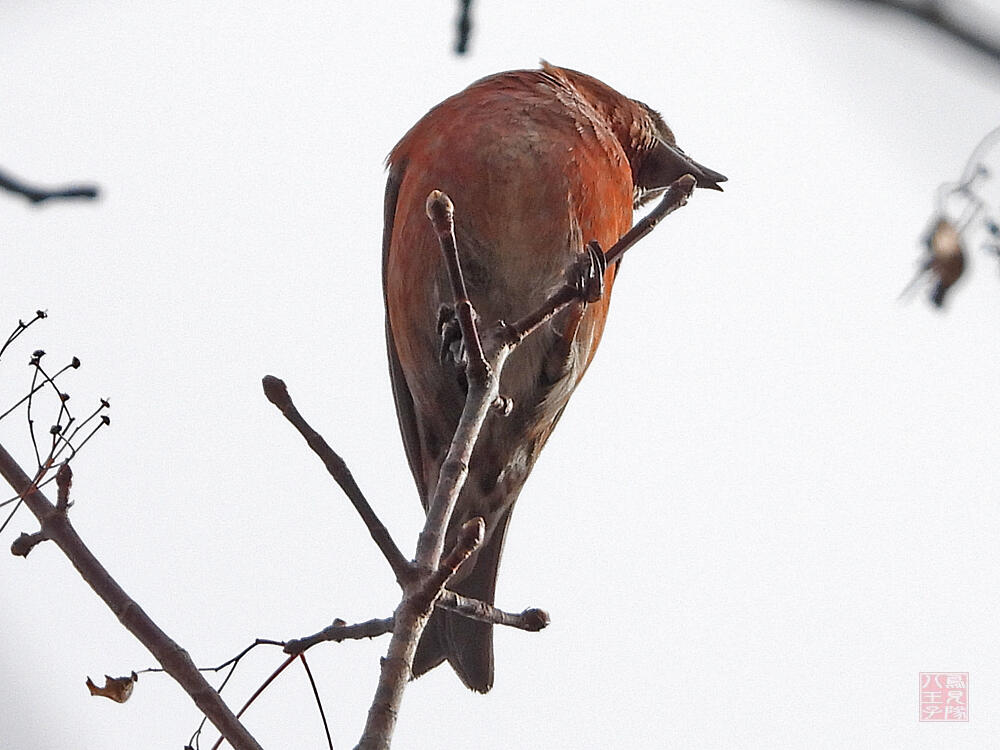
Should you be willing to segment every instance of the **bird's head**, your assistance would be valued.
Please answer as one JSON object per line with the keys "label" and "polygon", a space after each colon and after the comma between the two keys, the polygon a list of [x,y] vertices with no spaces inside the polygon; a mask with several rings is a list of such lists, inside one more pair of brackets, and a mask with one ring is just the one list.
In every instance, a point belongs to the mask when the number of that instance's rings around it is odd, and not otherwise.
{"label": "bird's head", "polygon": [[619,141],[630,163],[633,178],[635,206],[639,206],[659,196],[674,181],[687,173],[695,177],[697,187],[722,190],[719,184],[727,180],[725,176],[693,160],[678,146],[673,133],[660,114],[642,102],[628,98],[592,76],[574,70],[556,67],[542,60],[543,71],[568,83],[589,103],[606,122]]}

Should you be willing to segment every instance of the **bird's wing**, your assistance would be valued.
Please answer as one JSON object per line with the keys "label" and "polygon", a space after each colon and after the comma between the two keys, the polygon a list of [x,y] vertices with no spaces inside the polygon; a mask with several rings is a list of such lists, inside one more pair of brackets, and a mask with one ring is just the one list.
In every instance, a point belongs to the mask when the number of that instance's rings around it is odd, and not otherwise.
{"label": "bird's wing", "polygon": [[405,452],[421,496],[421,501],[426,508],[427,501],[423,478],[423,468],[418,430],[412,397],[401,366],[395,344],[389,317],[386,281],[389,256],[392,238],[396,207],[399,191],[405,169],[405,163],[391,166],[386,186],[384,204],[383,259],[383,270],[382,275],[386,312],[385,331],[392,389],[396,404],[397,417],[401,428]]}

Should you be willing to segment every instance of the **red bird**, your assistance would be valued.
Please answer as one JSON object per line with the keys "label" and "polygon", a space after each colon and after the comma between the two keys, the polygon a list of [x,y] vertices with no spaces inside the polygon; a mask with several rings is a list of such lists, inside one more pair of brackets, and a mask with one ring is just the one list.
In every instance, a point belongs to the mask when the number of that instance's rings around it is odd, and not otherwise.
{"label": "red bird", "polygon": [[[406,134],[389,155],[382,259],[387,342],[393,392],[407,457],[426,510],[466,398],[441,317],[455,302],[436,236],[424,211],[431,190],[443,190],[454,201],[457,242],[470,297],[485,327],[501,320],[512,322],[533,311],[564,283],[566,269],[584,253],[585,243],[596,239],[606,250],[631,227],[633,208],[657,195],[676,178],[690,172],[700,187],[717,189],[725,177],[692,161],[675,143],[674,135],[657,113],[590,76],[544,63],[541,70],[510,71],[484,78],[435,107]],[[484,545],[462,567],[449,586],[458,593],[492,603],[504,537],[516,499],[541,450],[596,351],[604,325],[616,266],[605,271],[603,298],[595,304],[571,304],[521,344],[507,360],[499,392],[514,402],[510,414],[491,413],[484,425],[447,533],[447,550],[464,522],[480,515],[486,524]],[[447,660],[468,688],[485,693],[493,684],[492,626],[436,609],[415,652],[415,677]]]}

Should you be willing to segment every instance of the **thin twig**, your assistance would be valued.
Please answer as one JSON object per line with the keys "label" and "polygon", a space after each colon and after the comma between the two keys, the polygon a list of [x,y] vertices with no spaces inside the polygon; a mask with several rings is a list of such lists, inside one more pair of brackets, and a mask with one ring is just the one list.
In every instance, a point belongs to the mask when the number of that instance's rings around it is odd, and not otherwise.
{"label": "thin twig", "polygon": [[329,446],[323,437],[308,424],[294,405],[283,381],[273,376],[264,376],[263,383],[265,394],[270,402],[275,405],[304,438],[310,447],[323,462],[328,471],[349,498],[368,529],[370,534],[390,565],[397,579],[401,583],[409,577],[411,572],[410,564],[393,540],[390,533],[375,513],[357,484],[343,459]]}
{"label": "thin twig", "polygon": [[[668,187],[659,203],[641,220],[604,253],[606,265],[609,265],[619,260],[624,253],[653,230],[660,221],[672,212],[685,205],[696,185],[696,179],[690,175],[684,175],[676,180]],[[559,312],[562,308],[581,297],[580,285],[568,283],[558,289],[552,296],[536,309],[519,320],[506,326],[500,334],[511,344],[516,345]]]}
{"label": "thin twig", "polygon": [[9,346],[29,327],[36,322],[47,317],[47,312],[42,310],[38,310],[33,318],[26,323],[20,320],[18,321],[18,325],[12,333],[8,337],[2,347],[0,347],[0,359]]}
{"label": "thin twig", "polygon": [[[261,645],[267,645],[284,646],[282,642],[259,638],[245,648],[237,655],[214,667],[199,667],[199,671],[204,672],[209,671],[218,672],[227,667],[230,669],[216,690],[220,694],[231,679],[240,661],[253,649]],[[188,742],[187,747],[200,745],[200,737],[208,717],[203,716]],[[157,672],[163,672],[163,668],[148,668],[138,673]]]}
{"label": "thin twig", "polygon": [[514,323],[505,326],[502,335],[506,341],[512,345],[518,344],[567,305],[579,298],[579,290],[576,286],[569,284],[564,284],[541,306]]}
{"label": "thin twig", "polygon": [[393,617],[379,619],[372,619],[364,622],[349,625],[345,621],[338,619],[322,630],[312,635],[287,641],[284,646],[284,652],[293,655],[304,652],[318,643],[328,641],[341,642],[345,640],[356,640],[364,638],[374,638],[393,631]]}
{"label": "thin twig", "polygon": [[304,653],[299,653],[299,657],[302,663],[314,695],[325,733],[329,750],[333,750],[332,737],[330,731],[329,726],[315,680],[310,669]]}
{"label": "thin twig", "polygon": [[[543,629],[551,622],[549,616],[543,609],[529,608],[519,613],[509,613],[483,601],[463,596],[445,588],[434,605],[471,619],[533,632]],[[297,639],[291,639],[283,644],[285,653],[290,654],[301,653],[322,642],[341,642],[348,640],[370,639],[393,632],[394,618],[388,617],[348,625],[344,620],[336,619],[333,623],[317,633]]]}
{"label": "thin twig", "polygon": [[456,53],[460,55],[467,53],[469,39],[472,26],[471,15],[471,4],[472,0],[460,0],[459,4],[460,6],[459,18],[457,24]]}
{"label": "thin twig", "polygon": [[[32,410],[33,400],[32,396],[39,388],[44,387],[45,381],[36,388],[38,377],[40,370],[36,367],[32,377],[32,381],[26,408],[26,418],[29,430],[29,434],[35,455],[36,462],[36,466],[40,467],[42,463],[34,429],[34,421],[32,418]],[[32,363],[35,363],[40,355],[40,349],[32,356]]]}
{"label": "thin twig", "polygon": [[430,193],[426,202],[426,212],[437,235],[452,287],[455,304],[455,313],[461,329],[463,342],[468,360],[467,378],[485,381],[488,375],[488,365],[477,328],[472,304],[469,298],[459,259],[454,227],[454,206],[449,197],[442,192],[435,190]]}
{"label": "thin twig", "polygon": [[[0,420],[9,415],[21,405],[28,401],[35,393],[48,385],[48,382],[43,382],[33,386],[29,393],[23,397],[7,410],[0,414]],[[74,369],[80,365],[72,363],[65,366],[55,373],[49,380],[54,383],[55,380],[69,369]]]}
{"label": "thin twig", "polygon": [[541,630],[550,624],[550,617],[544,610],[536,608],[529,608],[519,613],[510,613],[502,610],[481,600],[474,599],[457,594],[450,590],[444,590],[436,602],[435,606],[457,613],[466,618],[498,625],[534,632]]}
{"label": "thin twig", "polygon": [[76,185],[69,185],[61,188],[49,189],[29,185],[7,173],[0,171],[0,187],[9,191],[23,196],[35,205],[52,198],[74,198],[97,199],[99,192],[97,186],[88,184]]}
{"label": "thin twig", "polygon": [[[246,647],[236,655],[230,658],[218,665],[209,667],[198,667],[199,671],[204,672],[218,672],[230,666],[237,665],[249,652],[262,645],[279,646],[284,646],[284,642],[268,639],[258,639]],[[161,673],[166,671],[163,668],[152,667],[136,671],[138,674],[153,673]]]}
{"label": "thin twig", "polygon": [[638,222],[610,248],[604,252],[608,266],[620,259],[622,255],[650,232],[665,217],[686,204],[696,185],[696,178],[687,173],[674,181],[667,189],[659,203],[642,219]]}
{"label": "thin twig", "polygon": [[[289,656],[286,660],[281,663],[272,673],[254,692],[247,700],[241,708],[236,714],[237,718],[241,716],[264,691],[289,665],[297,656]],[[224,739],[228,739],[222,734],[212,747],[212,750],[217,750]]]}

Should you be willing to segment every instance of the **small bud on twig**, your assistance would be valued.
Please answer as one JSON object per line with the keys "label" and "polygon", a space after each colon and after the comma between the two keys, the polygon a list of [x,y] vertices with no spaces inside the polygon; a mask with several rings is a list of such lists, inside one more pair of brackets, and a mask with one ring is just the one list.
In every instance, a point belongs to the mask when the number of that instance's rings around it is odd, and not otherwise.
{"label": "small bud on twig", "polygon": [[426,212],[433,225],[435,230],[439,235],[449,233],[453,224],[454,210],[454,206],[450,198],[446,194],[439,190],[432,190],[428,196],[426,203]]}

